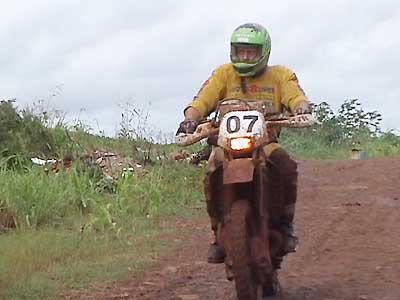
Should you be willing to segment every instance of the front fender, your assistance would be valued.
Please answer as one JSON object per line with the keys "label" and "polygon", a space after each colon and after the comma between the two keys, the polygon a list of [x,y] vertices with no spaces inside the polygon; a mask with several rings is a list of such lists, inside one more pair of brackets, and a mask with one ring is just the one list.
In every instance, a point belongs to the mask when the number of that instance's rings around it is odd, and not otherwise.
{"label": "front fender", "polygon": [[255,168],[253,163],[252,158],[242,158],[240,159],[236,159],[228,161],[224,161],[223,166],[223,184],[244,183],[253,181],[254,169]]}

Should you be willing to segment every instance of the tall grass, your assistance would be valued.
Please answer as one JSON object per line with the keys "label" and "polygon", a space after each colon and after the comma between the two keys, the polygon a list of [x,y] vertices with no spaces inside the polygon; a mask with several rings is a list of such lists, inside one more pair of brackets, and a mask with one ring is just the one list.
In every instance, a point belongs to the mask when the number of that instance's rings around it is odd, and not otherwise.
{"label": "tall grass", "polygon": [[181,165],[175,162],[166,162],[159,165],[153,166],[137,173],[129,173],[116,183],[115,193],[106,193],[99,189],[99,182],[103,179],[83,170],[79,164],[67,171],[62,171],[56,174],[45,172],[43,168],[34,166],[28,167],[21,171],[14,171],[4,168],[0,170],[0,192],[1,206],[16,213],[20,227],[31,227],[36,228],[43,225],[59,225],[71,216],[78,215],[88,217],[93,224],[105,229],[107,225],[112,227],[120,223],[125,226],[124,222],[131,217],[159,216],[178,213],[181,209],[188,205],[192,205],[201,199],[201,176],[196,168],[188,164]]}
{"label": "tall grass", "polygon": [[161,245],[155,237],[158,221],[169,215],[187,215],[189,208],[202,202],[201,179],[203,170],[185,163],[165,162],[148,168],[144,171],[127,175],[117,182],[114,193],[106,192],[98,187],[99,179],[90,172],[84,172],[79,164],[68,171],[61,170],[58,174],[47,174],[42,168],[34,166],[17,171],[6,168],[0,169],[0,208],[15,212],[18,220],[18,230],[0,236],[0,299],[57,299],[57,295],[67,284],[78,287],[84,282],[98,281],[118,278],[127,274],[148,260],[150,255]]}

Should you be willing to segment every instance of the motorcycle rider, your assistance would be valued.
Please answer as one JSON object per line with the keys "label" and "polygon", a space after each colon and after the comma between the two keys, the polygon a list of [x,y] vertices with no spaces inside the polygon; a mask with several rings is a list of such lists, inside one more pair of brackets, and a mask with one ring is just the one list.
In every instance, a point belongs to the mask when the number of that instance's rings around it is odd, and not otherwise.
{"label": "motorcycle rider", "polygon": [[[230,98],[248,100],[258,100],[263,101],[270,107],[271,111],[278,113],[285,110],[297,114],[302,114],[310,111],[310,104],[295,75],[291,70],[283,66],[268,66],[271,47],[271,41],[268,31],[262,26],[255,23],[246,23],[236,28],[231,37],[231,50],[230,55],[231,63],[224,64],[217,68],[203,85],[197,95],[184,111],[185,118],[180,124],[177,133],[193,133],[201,119],[207,116],[217,108],[219,101]],[[279,171],[283,186],[283,213],[280,219],[280,229],[284,236],[284,250],[282,255],[295,251],[297,243],[297,238],[294,233],[293,223],[297,193],[297,164],[279,144],[277,140],[264,147],[266,154]],[[220,165],[216,164],[215,146],[209,160],[207,175],[205,179],[205,191],[208,213],[210,217],[211,227],[215,237],[221,217],[215,198],[215,193],[212,189],[213,175]],[[225,252],[215,239],[208,252],[208,263],[223,263],[225,259]]]}

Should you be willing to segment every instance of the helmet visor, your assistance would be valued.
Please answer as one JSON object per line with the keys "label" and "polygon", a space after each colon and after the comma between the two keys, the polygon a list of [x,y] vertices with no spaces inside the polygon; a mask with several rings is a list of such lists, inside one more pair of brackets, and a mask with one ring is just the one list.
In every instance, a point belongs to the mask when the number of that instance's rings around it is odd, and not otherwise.
{"label": "helmet visor", "polygon": [[233,63],[248,63],[250,64],[258,62],[261,59],[262,55],[262,46],[260,45],[248,44],[238,44],[234,43],[236,44],[231,44],[231,59]]}

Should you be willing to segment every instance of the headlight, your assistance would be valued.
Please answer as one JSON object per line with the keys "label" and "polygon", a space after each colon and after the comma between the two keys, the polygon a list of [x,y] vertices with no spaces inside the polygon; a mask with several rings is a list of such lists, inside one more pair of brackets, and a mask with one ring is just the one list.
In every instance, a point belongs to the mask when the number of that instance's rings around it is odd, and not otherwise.
{"label": "headlight", "polygon": [[252,148],[253,146],[253,139],[249,137],[242,137],[240,138],[234,138],[230,139],[230,148],[235,151],[246,150],[248,150]]}

